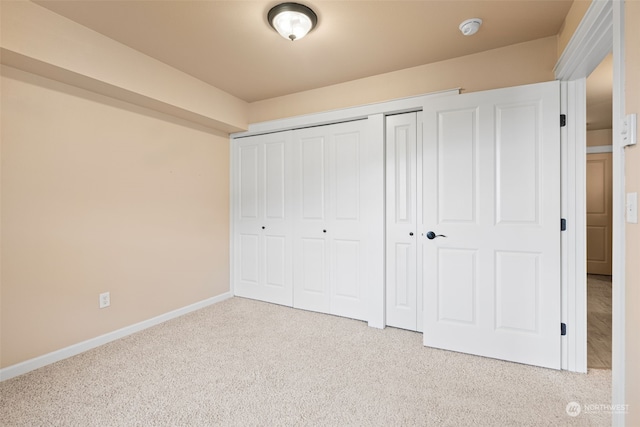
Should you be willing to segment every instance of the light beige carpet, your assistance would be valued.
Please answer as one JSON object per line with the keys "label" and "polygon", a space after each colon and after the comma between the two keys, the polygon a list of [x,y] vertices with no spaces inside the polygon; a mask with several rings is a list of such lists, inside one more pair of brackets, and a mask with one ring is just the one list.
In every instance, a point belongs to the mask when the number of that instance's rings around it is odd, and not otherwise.
{"label": "light beige carpet", "polygon": [[610,425],[610,414],[604,411],[593,411],[570,418],[564,409],[573,400],[583,405],[606,404],[610,402],[610,370],[591,370],[587,375],[549,370],[422,347],[421,334],[390,328],[380,330],[368,327],[366,323],[238,298],[234,298],[0,384],[0,426],[253,426],[301,425],[318,426],[469,426],[473,425],[512,426]]}

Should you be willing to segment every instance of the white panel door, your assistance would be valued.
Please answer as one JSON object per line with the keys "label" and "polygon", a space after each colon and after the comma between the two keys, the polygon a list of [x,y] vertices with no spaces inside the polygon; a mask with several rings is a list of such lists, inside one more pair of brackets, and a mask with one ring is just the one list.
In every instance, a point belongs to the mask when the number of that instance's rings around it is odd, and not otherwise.
{"label": "white panel door", "polygon": [[[546,367],[560,369],[560,167],[559,82],[544,83],[436,99],[423,111],[423,234],[424,336],[424,345]],[[427,240],[428,231],[441,236]]]}
{"label": "white panel door", "polygon": [[291,131],[238,139],[234,140],[235,171],[234,224],[234,291],[236,295],[284,305],[292,306],[292,254],[290,201],[291,163],[290,155]]}
{"label": "white panel door", "polygon": [[294,255],[294,292],[293,307],[322,312],[330,312],[330,299],[327,231],[328,223],[328,200],[329,182],[328,178],[329,136],[324,128],[315,128],[294,132],[294,198],[296,202],[293,215],[294,221],[293,229]]}
{"label": "white panel door", "polygon": [[587,155],[586,176],[586,207],[587,273],[591,274],[612,275],[612,153],[595,153]]}
{"label": "white panel door", "polygon": [[322,126],[294,131],[293,143],[294,161],[294,197],[296,201],[294,211],[294,261],[293,265],[294,283],[294,307],[364,320],[367,319],[367,274],[366,247],[375,232],[367,227],[375,213],[368,209],[363,189],[366,173],[365,160],[367,120]]}
{"label": "white panel door", "polygon": [[418,317],[417,244],[418,240],[417,179],[417,112],[388,116],[386,120],[386,134],[385,138],[386,148],[386,325],[412,330],[418,330]]}

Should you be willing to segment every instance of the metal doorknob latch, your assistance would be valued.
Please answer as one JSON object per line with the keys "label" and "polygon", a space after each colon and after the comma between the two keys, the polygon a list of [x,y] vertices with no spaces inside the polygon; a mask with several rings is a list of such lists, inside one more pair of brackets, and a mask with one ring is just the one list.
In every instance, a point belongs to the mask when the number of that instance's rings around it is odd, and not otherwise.
{"label": "metal doorknob latch", "polygon": [[412,236],[415,234],[412,232],[410,232],[409,235]]}
{"label": "metal doorknob latch", "polygon": [[435,235],[437,234],[432,231],[430,231],[426,233],[426,237],[430,240],[432,240],[436,238],[437,237],[448,237],[444,235]]}

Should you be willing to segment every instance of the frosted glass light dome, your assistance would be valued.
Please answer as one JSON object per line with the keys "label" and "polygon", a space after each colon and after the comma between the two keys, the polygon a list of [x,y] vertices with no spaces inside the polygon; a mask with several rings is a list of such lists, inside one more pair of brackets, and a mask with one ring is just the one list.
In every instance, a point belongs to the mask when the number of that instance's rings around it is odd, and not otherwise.
{"label": "frosted glass light dome", "polygon": [[289,40],[293,41],[301,39],[313,29],[317,23],[317,16],[311,9],[306,6],[296,3],[282,3],[271,9],[268,14],[268,22],[281,36]]}

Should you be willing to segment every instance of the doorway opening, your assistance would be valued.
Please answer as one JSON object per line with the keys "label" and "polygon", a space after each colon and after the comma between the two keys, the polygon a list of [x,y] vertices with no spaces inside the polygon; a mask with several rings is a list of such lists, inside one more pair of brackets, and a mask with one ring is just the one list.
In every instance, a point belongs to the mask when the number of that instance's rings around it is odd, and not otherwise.
{"label": "doorway opening", "polygon": [[586,267],[587,279],[587,368],[611,369],[612,339],[612,217],[612,153],[613,149],[612,130],[612,112],[613,56],[610,52],[587,78],[586,85],[587,90],[586,103],[587,120],[586,190],[586,227],[587,257]]}

